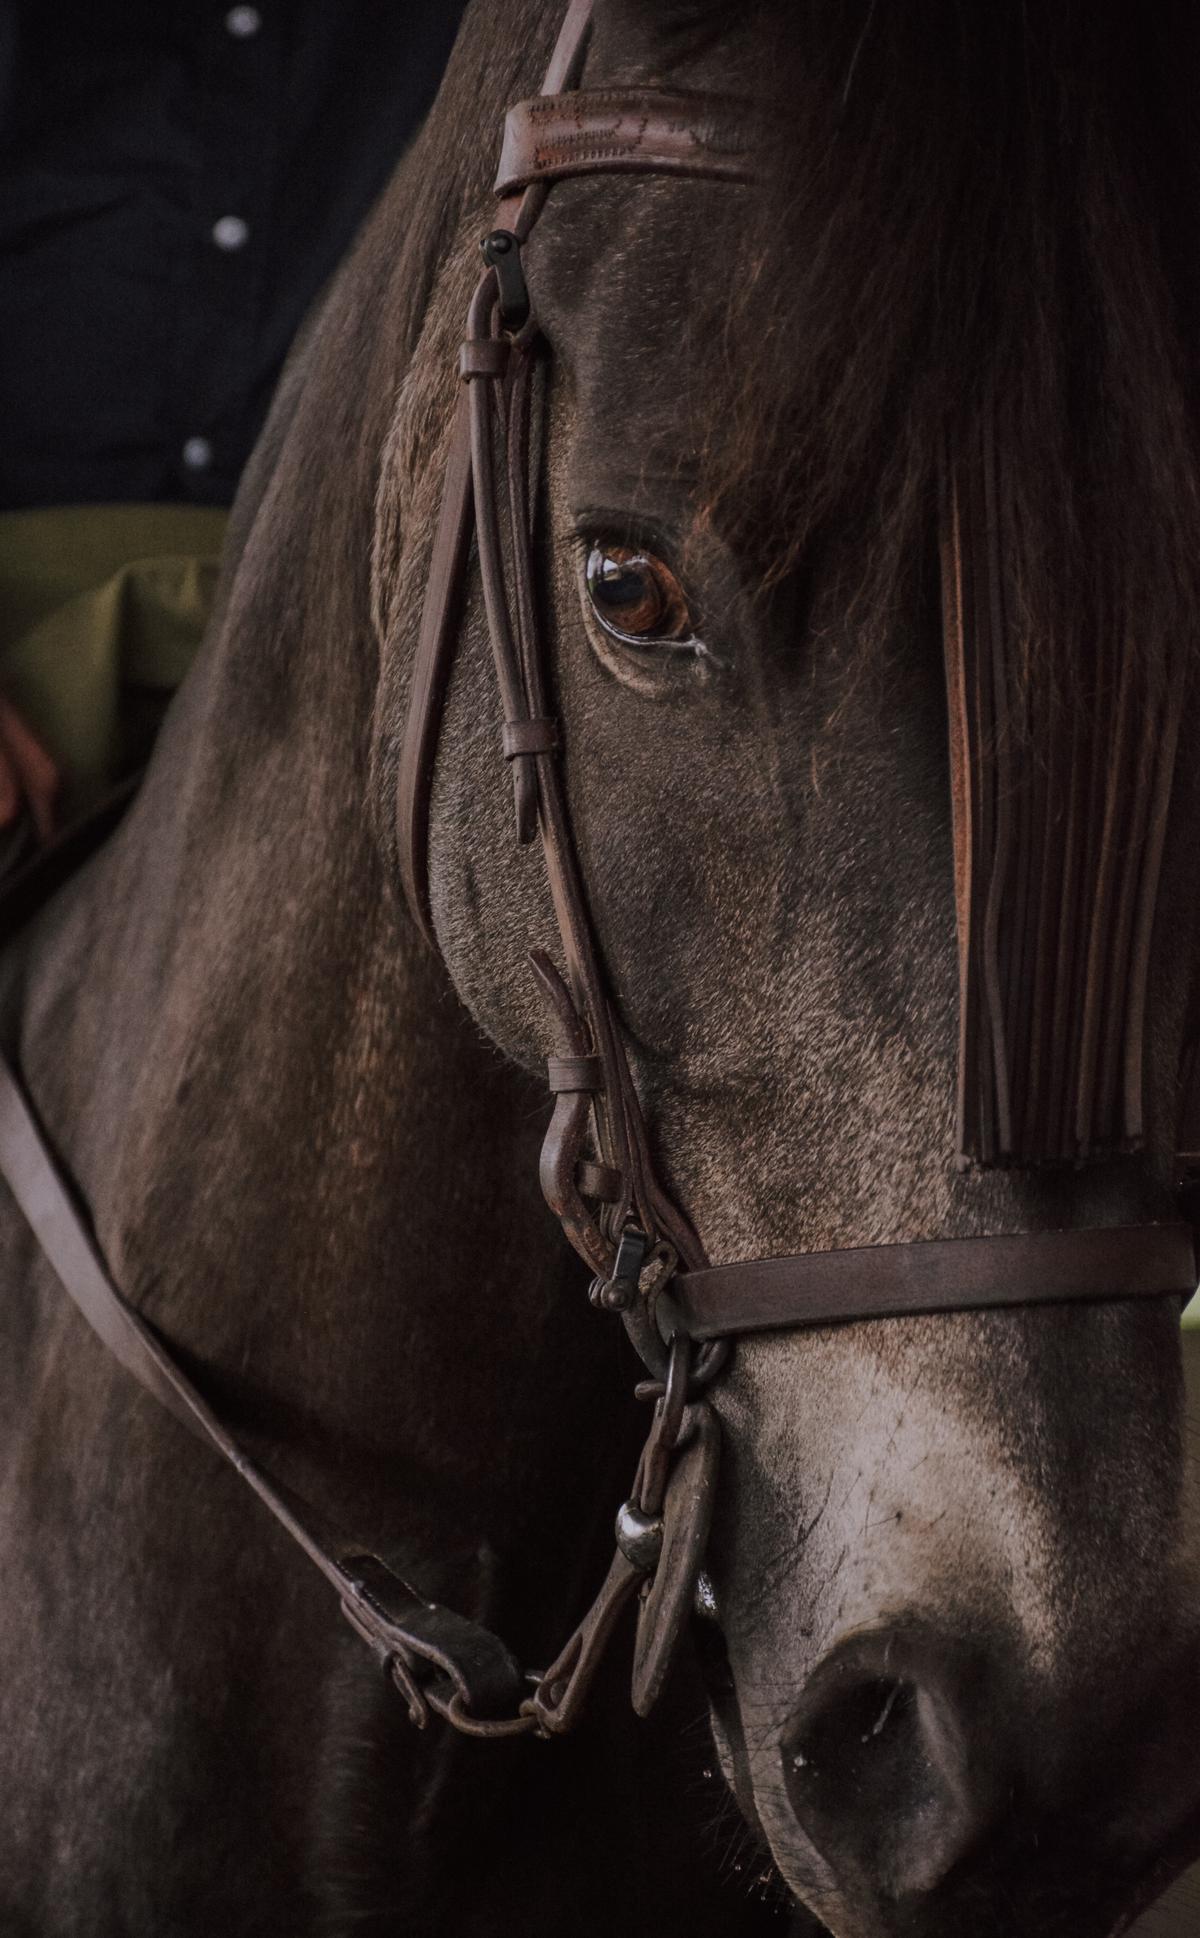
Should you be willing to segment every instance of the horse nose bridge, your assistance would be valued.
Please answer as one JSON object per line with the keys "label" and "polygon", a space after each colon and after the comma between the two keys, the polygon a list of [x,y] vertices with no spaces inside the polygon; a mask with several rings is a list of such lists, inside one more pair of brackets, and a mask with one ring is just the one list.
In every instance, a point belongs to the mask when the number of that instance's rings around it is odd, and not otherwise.
{"label": "horse nose bridge", "polygon": [[991,1829],[1017,1779],[1019,1758],[1004,1714],[1001,1663],[985,1651],[927,1630],[897,1626],[856,1638],[837,1647],[813,1672],[780,1740],[787,1802],[805,1838],[842,1884],[853,1881],[859,1893],[891,1900],[920,1898],[930,1893]]}

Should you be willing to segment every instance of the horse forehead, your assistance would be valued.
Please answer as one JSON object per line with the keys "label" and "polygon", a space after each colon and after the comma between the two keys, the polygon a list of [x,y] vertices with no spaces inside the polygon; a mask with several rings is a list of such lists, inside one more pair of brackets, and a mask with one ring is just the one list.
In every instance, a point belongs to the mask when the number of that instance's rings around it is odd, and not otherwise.
{"label": "horse forehead", "polygon": [[592,34],[584,80],[585,87],[659,86],[736,93],[752,98],[764,92],[771,79],[764,58],[765,35],[770,32],[769,9],[714,7],[709,0],[658,0],[650,7],[641,0],[594,0]]}
{"label": "horse forehead", "polygon": [[679,390],[664,392],[659,379],[666,368],[678,375],[691,369],[709,387],[723,371],[740,378],[724,355],[720,323],[738,270],[733,254],[736,236],[758,188],[699,179],[610,175],[570,180],[558,184],[529,246],[529,276],[543,330],[570,368],[582,395],[593,393],[599,403],[630,400],[669,423]]}

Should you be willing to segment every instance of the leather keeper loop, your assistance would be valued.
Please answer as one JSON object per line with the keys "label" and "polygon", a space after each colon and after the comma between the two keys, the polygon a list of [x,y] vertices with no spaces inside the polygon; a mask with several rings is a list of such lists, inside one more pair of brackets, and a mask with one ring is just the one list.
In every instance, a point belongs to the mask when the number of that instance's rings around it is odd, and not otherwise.
{"label": "leather keeper loop", "polygon": [[562,1057],[552,1056],[547,1059],[548,1084],[551,1092],[556,1095],[566,1093],[594,1093],[603,1089],[603,1068],[600,1058],[595,1056]]}
{"label": "leather keeper loop", "polygon": [[618,1202],[621,1196],[622,1186],[621,1174],[613,1167],[592,1160],[582,1159],[576,1167],[576,1185],[581,1196],[610,1204]]}
{"label": "leather keeper loop", "polygon": [[503,722],[502,739],[504,759],[509,760],[519,757],[556,752],[559,745],[557,720],[545,717]]}
{"label": "leather keeper loop", "polygon": [[462,343],[459,354],[459,376],[464,381],[480,378],[501,379],[506,374],[510,353],[510,344],[505,338],[470,337]]}

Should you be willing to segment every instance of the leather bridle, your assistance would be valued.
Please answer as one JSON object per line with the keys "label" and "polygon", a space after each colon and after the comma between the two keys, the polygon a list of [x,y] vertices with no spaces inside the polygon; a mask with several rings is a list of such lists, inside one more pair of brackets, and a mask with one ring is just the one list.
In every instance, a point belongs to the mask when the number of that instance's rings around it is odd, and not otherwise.
{"label": "leather bridle", "polygon": [[351,1622],[378,1654],[421,1724],[431,1708],[469,1734],[560,1733],[572,1725],[623,1605],[640,1598],[633,1702],[644,1714],[661,1690],[701,1564],[713,1499],[719,1434],[707,1393],[740,1333],[778,1327],[793,1330],[895,1315],[1088,1300],[1191,1296],[1197,1275],[1191,1226],[1180,1223],[944,1240],[711,1265],[693,1227],[660,1180],[578,866],[563,777],[570,727],[555,718],[535,594],[530,442],[531,403],[543,344],[521,258],[554,181],[587,173],[649,173],[745,183],[753,179],[752,117],[729,99],[643,89],[580,91],[591,0],[571,0],[540,95],[509,112],[498,179],[498,225],[484,241],[485,268],[470,304],[456,409],[411,684],[398,787],[398,830],[404,891],[423,934],[435,948],[427,869],[431,785],[474,539],[502,712],[501,751],[512,771],[518,840],[540,842],[566,974],[539,948],[530,957],[555,1033],[547,1070],[555,1104],[540,1163],[544,1195],[593,1275],[592,1302],[621,1316],[651,1378],[639,1391],[655,1405],[631,1498],[617,1517],[617,1553],[598,1599],[549,1670],[528,1684],[498,1638],[424,1597],[275,1481],[243,1451],[161,1339],[118,1292],[16,1077],[0,1063],[0,1168],[63,1285],[109,1349],[172,1412],[231,1463],[333,1585]]}

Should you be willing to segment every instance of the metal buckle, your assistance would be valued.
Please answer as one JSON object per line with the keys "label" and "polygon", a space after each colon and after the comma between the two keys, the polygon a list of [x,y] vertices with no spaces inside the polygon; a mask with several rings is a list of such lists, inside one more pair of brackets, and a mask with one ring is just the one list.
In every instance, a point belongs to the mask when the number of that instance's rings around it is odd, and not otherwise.
{"label": "metal buckle", "polygon": [[527,322],[532,307],[521,260],[521,240],[513,231],[498,229],[483,238],[480,246],[485,261],[495,274],[500,321],[506,330],[516,332]]}
{"label": "metal buckle", "polygon": [[648,1242],[646,1234],[631,1222],[621,1233],[611,1274],[608,1278],[594,1278],[589,1291],[589,1299],[593,1306],[606,1311],[625,1312],[633,1306],[638,1296],[639,1282]]}

